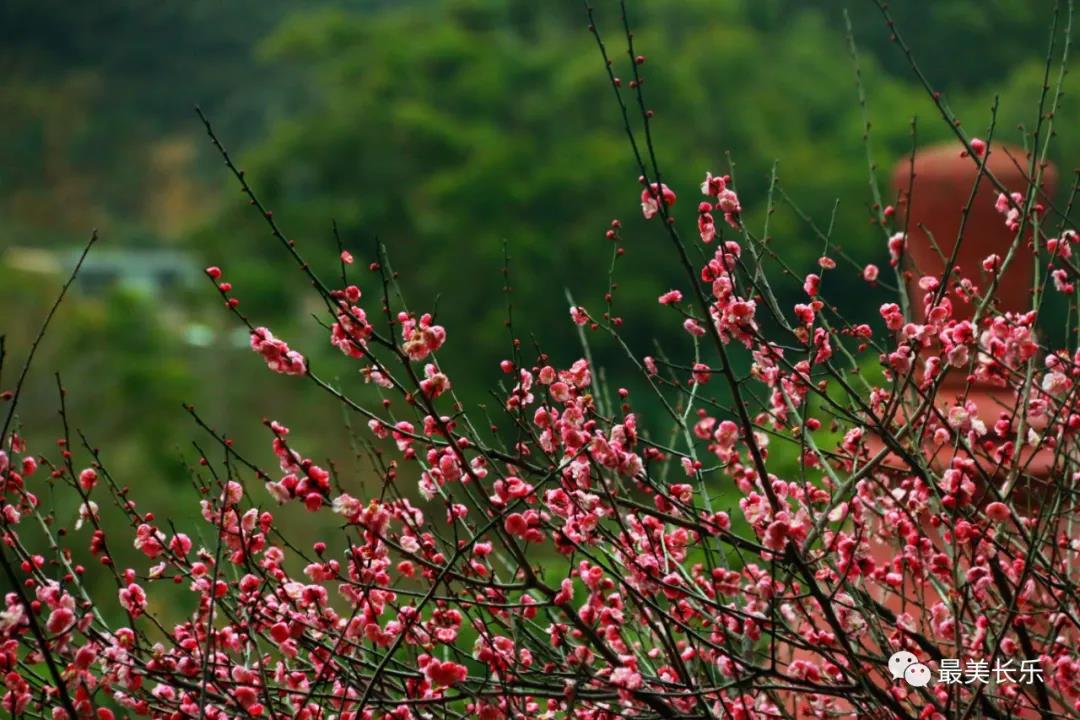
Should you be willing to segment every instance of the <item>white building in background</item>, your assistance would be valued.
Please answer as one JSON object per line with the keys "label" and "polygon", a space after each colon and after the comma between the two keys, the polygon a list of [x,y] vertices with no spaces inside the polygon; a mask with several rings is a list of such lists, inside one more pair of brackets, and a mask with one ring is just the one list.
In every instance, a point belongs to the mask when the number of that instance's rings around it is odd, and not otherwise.
{"label": "white building in background", "polygon": [[[115,289],[131,290],[161,300],[194,287],[201,274],[194,256],[184,251],[161,248],[103,248],[97,245],[87,256],[75,280],[74,288],[87,296],[99,297]],[[78,261],[82,249],[54,250],[25,246],[7,248],[0,257],[0,265],[19,272],[55,276],[60,281],[68,277]],[[214,342],[214,330],[202,323],[181,320],[182,335],[188,344],[204,347]],[[167,305],[160,309],[173,314],[184,311]],[[246,332],[242,342],[247,343]],[[235,344],[242,344],[231,337]]]}

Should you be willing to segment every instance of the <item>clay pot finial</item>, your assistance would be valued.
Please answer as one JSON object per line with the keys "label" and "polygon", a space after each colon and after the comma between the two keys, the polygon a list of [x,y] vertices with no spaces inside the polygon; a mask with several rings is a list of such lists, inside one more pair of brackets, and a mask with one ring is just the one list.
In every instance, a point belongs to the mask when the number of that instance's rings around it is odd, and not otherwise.
{"label": "clay pot finial", "polygon": [[[907,252],[911,270],[906,275],[914,319],[924,321],[923,295],[917,284],[922,276],[942,277],[947,260],[961,241],[949,285],[964,277],[973,281],[982,293],[989,291],[993,278],[983,268],[983,260],[993,253],[1006,259],[1016,234],[1006,226],[1006,218],[995,206],[1000,190],[984,175],[980,180],[973,200],[972,192],[980,171],[971,157],[961,153],[962,145],[952,142],[917,151],[914,162],[914,179],[910,160],[900,161],[893,175],[893,185],[899,196],[899,225],[908,231]],[[962,399],[973,401],[982,420],[990,427],[1004,408],[1015,408],[1018,401],[1013,390],[970,381],[966,371],[956,370],[947,373],[935,402],[945,410],[953,402]],[[999,312],[1028,312],[1031,308],[1031,291],[1035,258],[1030,229],[998,281],[993,300]],[[1030,160],[1021,148],[993,144],[986,157],[986,169],[1010,192],[1027,193]],[[1053,464],[1053,453],[1040,449],[1027,464],[1028,476],[1045,478]],[[1039,203],[1053,196],[1058,178],[1055,166],[1047,164],[1042,173]],[[964,302],[953,295],[953,318],[971,319],[977,304]],[[950,456],[948,448],[938,449],[934,461]],[[985,461],[987,473],[994,474],[993,462]],[[964,222],[964,207],[971,206]]]}
{"label": "clay pot finial", "polygon": [[[913,300],[912,309],[917,319],[922,319],[923,309],[917,284],[919,277],[926,275],[940,277],[946,267],[941,255],[948,259],[956,245],[967,204],[979,173],[979,168],[971,157],[961,154],[962,146],[955,141],[920,150],[916,153],[912,180],[910,160],[901,161],[894,172],[893,185],[899,196],[899,227],[908,229],[908,254],[914,267],[908,284]],[[968,277],[984,288],[990,281],[982,269],[982,260],[993,253],[1005,259],[1015,234],[1006,227],[1004,216],[995,209],[998,190],[985,175],[980,182],[967,219],[956,261],[958,271],[950,278]],[[1027,311],[1030,307],[1034,255],[1029,243],[1020,247],[999,282],[995,296],[1000,311]],[[1025,193],[1029,187],[1028,174],[1030,160],[1023,149],[994,143],[988,150],[985,167],[1011,192]],[[1042,190],[1051,197],[1056,187],[1057,170],[1049,164],[1042,172]],[[975,310],[971,304],[954,301],[954,318],[970,318]]]}

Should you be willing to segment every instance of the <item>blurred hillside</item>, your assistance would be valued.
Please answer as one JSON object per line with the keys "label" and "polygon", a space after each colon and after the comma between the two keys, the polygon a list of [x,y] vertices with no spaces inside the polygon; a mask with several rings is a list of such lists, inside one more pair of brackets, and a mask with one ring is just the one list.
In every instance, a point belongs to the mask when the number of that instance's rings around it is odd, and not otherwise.
{"label": "blurred hillside", "polygon": [[[21,414],[25,429],[45,453],[57,431],[54,370],[64,374],[73,419],[104,452],[113,472],[157,509],[169,508],[196,452],[190,441],[207,442],[179,406],[188,400],[262,462],[270,456],[261,416],[296,424],[296,442],[313,458],[335,457],[345,477],[362,477],[335,403],[298,381],[268,373],[199,271],[210,262],[222,266],[249,316],[310,355],[321,371],[363,400],[369,391],[309,316],[319,306],[229,179],[190,109],[200,103],[280,223],[321,273],[337,271],[332,220],[357,258],[356,279],[363,288],[376,237],[387,245],[413,309],[436,309],[450,336],[443,358],[468,402],[484,402],[508,349],[501,273],[504,240],[511,254],[515,331],[530,348],[533,339],[562,361],[581,352],[567,318],[564,288],[589,308],[602,309],[612,248],[604,233],[615,216],[625,223],[614,307],[635,353],[652,353],[654,340],[678,351],[687,340],[657,308],[656,295],[680,284],[680,272],[656,232],[639,217],[637,175],[596,49],[577,1],[467,0],[380,2],[245,0],[153,4],[124,0],[77,4],[48,0],[10,0],[0,5],[0,229],[1,300],[13,376],[77,248],[96,226],[119,268],[115,282],[74,290],[44,348]],[[841,6],[830,0],[647,0],[631,4],[665,179],[680,195],[676,211],[690,235],[703,172],[734,173],[751,227],[763,231],[773,163],[778,176],[768,230],[776,253],[805,272],[824,244],[791,203],[858,263],[884,261],[880,229],[872,227],[863,132]],[[1034,123],[1053,9],[1050,0],[942,0],[893,4],[897,20],[927,72],[974,135],[986,134],[993,97],[1001,96],[996,138],[1023,144],[1021,125]],[[911,149],[913,115],[921,144],[949,137],[871,3],[861,0],[850,7],[873,122],[871,144],[883,184],[892,165]],[[615,1],[596,0],[600,28],[624,73],[626,60]],[[828,288],[833,300],[858,297],[856,312],[870,313],[888,295],[851,280]],[[184,269],[170,285],[138,280],[163,257]],[[1080,137],[1062,137],[1051,154],[1065,169],[1074,165]],[[1075,126],[1080,115],[1071,75],[1058,127]],[[599,366],[618,362],[616,350],[603,342],[594,349]]]}

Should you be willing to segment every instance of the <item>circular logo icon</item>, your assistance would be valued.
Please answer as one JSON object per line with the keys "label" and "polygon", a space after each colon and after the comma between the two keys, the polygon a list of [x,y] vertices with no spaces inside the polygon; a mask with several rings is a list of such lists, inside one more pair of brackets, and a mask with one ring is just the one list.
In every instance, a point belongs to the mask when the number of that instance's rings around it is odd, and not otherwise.
{"label": "circular logo icon", "polygon": [[893,679],[895,680],[904,678],[904,674],[908,667],[918,663],[918,659],[913,653],[902,650],[894,653],[890,658],[888,662],[888,667]]}
{"label": "circular logo icon", "polygon": [[904,679],[910,686],[918,688],[925,687],[930,683],[932,673],[930,668],[926,665],[922,663],[917,662],[907,666],[903,674]]}

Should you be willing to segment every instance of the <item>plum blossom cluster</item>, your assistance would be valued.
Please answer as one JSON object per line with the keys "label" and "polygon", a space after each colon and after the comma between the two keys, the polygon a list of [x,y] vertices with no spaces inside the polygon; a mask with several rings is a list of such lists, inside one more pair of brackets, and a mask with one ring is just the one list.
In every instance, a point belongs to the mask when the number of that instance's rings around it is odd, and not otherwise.
{"label": "plum blossom cluster", "polygon": [[[659,183],[653,183],[648,185],[642,190],[641,197],[641,201],[642,213],[646,219],[651,219],[657,215],[661,210],[661,206],[665,207],[670,207],[676,203],[676,195],[667,185]],[[644,177],[639,180],[644,184],[645,182]]]}
{"label": "plum blossom cluster", "polygon": [[[730,176],[714,176],[707,172],[701,187],[702,194],[713,198],[708,202],[700,202],[698,209],[698,231],[702,242],[709,244],[716,238],[716,229],[713,211],[720,211],[725,221],[734,229],[739,229],[739,217],[742,209],[737,195],[728,185],[731,181]],[[641,193],[641,204],[643,215],[647,221],[674,205],[677,199],[675,192],[665,184],[659,183],[646,184],[644,175],[638,180],[646,186]]]}
{"label": "plum blossom cluster", "polygon": [[730,176],[714,176],[710,173],[706,173],[706,177],[701,186],[702,194],[711,197],[714,204],[709,208],[709,203],[701,203],[699,207],[699,231],[702,241],[708,244],[715,236],[714,222],[711,214],[712,210],[720,211],[723,215],[725,221],[734,229],[739,229],[739,216],[742,210],[737,194],[728,186],[731,181]]}
{"label": "plum blossom cluster", "polygon": [[262,356],[269,368],[275,372],[288,375],[303,375],[306,371],[306,362],[302,354],[290,348],[288,344],[282,340],[278,339],[265,327],[258,327],[251,331],[250,345],[253,350]]}

